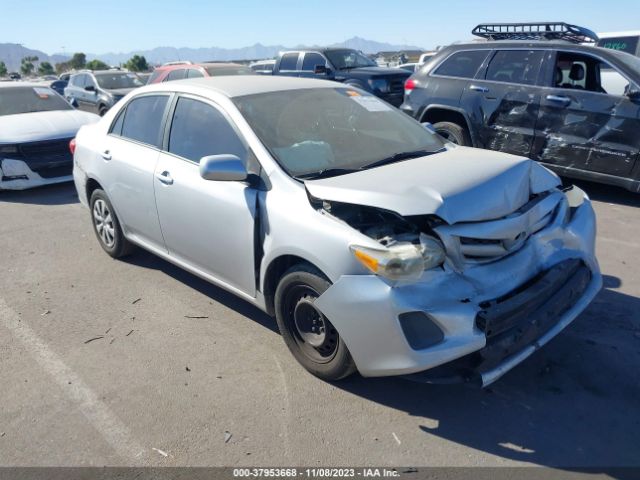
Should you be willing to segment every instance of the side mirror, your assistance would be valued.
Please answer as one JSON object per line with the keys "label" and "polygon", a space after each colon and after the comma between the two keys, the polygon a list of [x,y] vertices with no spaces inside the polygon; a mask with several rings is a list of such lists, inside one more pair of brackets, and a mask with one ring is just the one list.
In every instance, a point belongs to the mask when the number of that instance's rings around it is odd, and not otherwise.
{"label": "side mirror", "polygon": [[200,174],[202,178],[206,180],[223,181],[243,181],[247,179],[248,175],[247,171],[242,161],[237,156],[229,154],[213,155],[200,158]]}
{"label": "side mirror", "polygon": [[327,65],[315,65],[314,70],[314,74],[321,75],[326,75],[329,73],[329,69],[325,66]]}
{"label": "side mirror", "polygon": [[636,102],[640,102],[640,89],[633,88],[626,92],[626,95],[631,101]]}
{"label": "side mirror", "polygon": [[91,92],[95,92],[96,90],[94,86],[93,85],[89,85],[84,88],[85,90],[86,91]]}

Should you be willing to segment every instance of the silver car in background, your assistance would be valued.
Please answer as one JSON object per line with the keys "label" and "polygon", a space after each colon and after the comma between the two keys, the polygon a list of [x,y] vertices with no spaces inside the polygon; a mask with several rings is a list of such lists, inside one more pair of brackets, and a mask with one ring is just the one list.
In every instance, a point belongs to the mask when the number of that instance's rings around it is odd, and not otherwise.
{"label": "silver car in background", "polygon": [[601,287],[601,274],[594,254],[595,218],[588,196],[575,187],[563,190],[557,176],[531,160],[494,152],[454,146],[390,105],[363,91],[333,82],[283,77],[241,76],[178,81],[144,87],[127,96],[97,124],[82,128],[76,138],[74,177],[81,202],[89,207],[93,226],[102,248],[113,257],[125,256],[136,244],[237,295],[275,316],[284,341],[295,357],[307,370],[323,379],[338,380],[358,370],[363,376],[410,375],[425,381],[475,381],[482,385],[490,384],[560,332],[589,304]]}

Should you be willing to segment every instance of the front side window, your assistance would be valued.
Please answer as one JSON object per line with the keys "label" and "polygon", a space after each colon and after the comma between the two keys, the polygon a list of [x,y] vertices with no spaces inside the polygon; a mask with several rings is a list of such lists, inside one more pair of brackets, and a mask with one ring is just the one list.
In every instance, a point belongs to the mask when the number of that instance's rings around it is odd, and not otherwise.
{"label": "front side window", "polygon": [[298,57],[298,53],[285,53],[282,57],[280,64],[280,70],[296,70],[297,66]]}
{"label": "front side window", "polygon": [[187,78],[197,78],[204,77],[204,75],[199,69],[191,68],[193,69],[188,69]]}
{"label": "front side window", "polygon": [[505,50],[497,52],[491,60],[487,69],[486,80],[532,85],[536,83],[539,71],[543,60],[544,52],[539,50]]}
{"label": "front side window", "polygon": [[234,102],[253,130],[278,163],[293,177],[314,177],[345,173],[349,171],[368,168],[377,163],[419,157],[442,150],[445,145],[438,135],[432,133],[415,120],[372,95],[342,87],[344,88],[317,88],[263,93],[233,98]]}
{"label": "front side window", "polygon": [[324,53],[335,68],[339,70],[346,70],[354,68],[377,66],[375,62],[365,55],[357,51],[348,49],[341,49],[337,50],[329,50]]}
{"label": "front side window", "polygon": [[246,148],[225,116],[216,108],[198,100],[182,97],[177,102],[171,126],[168,149],[169,152],[197,163],[203,157],[211,155],[228,154],[236,155],[241,159],[245,157]]}
{"label": "front side window", "polygon": [[[163,116],[168,100],[168,96],[150,95],[135,98],[127,105],[123,120],[121,133],[122,137],[128,138],[143,143],[154,146],[159,146],[161,139],[161,132]],[[114,126],[114,131],[118,122],[117,120]]]}
{"label": "front side window", "polygon": [[94,75],[100,88],[108,90],[117,89],[135,88],[143,86],[143,82],[134,73],[120,72],[115,72],[111,73],[103,73]]}
{"label": "front side window", "polygon": [[438,75],[463,78],[474,78],[478,70],[487,56],[489,52],[488,50],[475,50],[471,51],[464,51],[455,53],[445,60],[444,63],[437,68],[434,73]]}
{"label": "front side window", "polygon": [[49,88],[44,87],[4,87],[0,88],[0,116],[27,113],[47,111],[66,110],[72,110],[72,107],[61,97]]}
{"label": "front side window", "polygon": [[[620,96],[626,94],[629,88],[629,81],[620,73],[609,64],[597,58],[575,52],[559,52],[556,59],[555,78],[554,87],[573,90],[582,90]],[[620,55],[629,56],[622,52]]]}
{"label": "front side window", "polygon": [[317,53],[313,52],[309,52],[304,55],[302,70],[305,71],[313,71],[317,65],[325,66],[326,62],[323,56]]}
{"label": "front side window", "polygon": [[183,79],[185,78],[186,70],[184,69],[174,69],[169,72],[166,77],[164,81],[170,81]]}

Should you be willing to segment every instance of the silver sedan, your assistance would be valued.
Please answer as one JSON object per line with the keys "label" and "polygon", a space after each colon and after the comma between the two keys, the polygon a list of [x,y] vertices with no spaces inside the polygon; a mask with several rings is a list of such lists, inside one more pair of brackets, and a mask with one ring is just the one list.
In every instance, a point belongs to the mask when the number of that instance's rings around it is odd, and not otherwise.
{"label": "silver sedan", "polygon": [[284,341],[296,359],[310,372],[326,380],[337,380],[358,371],[364,376],[407,375],[422,381],[473,381],[486,386],[533,353],[573,321],[601,289],[601,277],[594,253],[595,218],[588,196],[575,187],[562,190],[558,177],[530,159],[451,145],[425,126],[364,91],[329,81],[282,77],[240,76],[179,81],[144,87],[128,95],[97,124],[81,128],[75,140],[74,178],[81,201],[90,209],[93,226],[102,248],[113,257],[127,255],[136,245],[238,295],[275,316]]}

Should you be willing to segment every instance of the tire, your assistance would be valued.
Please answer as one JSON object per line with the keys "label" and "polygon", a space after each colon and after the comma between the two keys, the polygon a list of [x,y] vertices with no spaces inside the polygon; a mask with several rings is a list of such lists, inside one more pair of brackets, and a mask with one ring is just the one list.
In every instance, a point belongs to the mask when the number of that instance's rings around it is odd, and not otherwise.
{"label": "tire", "polygon": [[461,146],[471,146],[472,142],[468,130],[464,127],[452,122],[439,122],[433,125],[433,126],[437,133],[448,141]]}
{"label": "tire", "polygon": [[106,106],[102,105],[99,107],[98,113],[100,117],[102,117],[106,114],[108,110]]}
{"label": "tire", "polygon": [[100,189],[95,189],[90,198],[90,212],[94,231],[101,246],[105,252],[114,258],[120,258],[129,254],[134,250],[134,246],[124,237],[119,221],[109,200],[105,192]]}
{"label": "tire", "polygon": [[275,293],[275,309],[278,326],[285,343],[298,362],[310,373],[326,381],[334,381],[342,379],[354,373],[356,368],[347,347],[335,328],[323,314],[312,305],[314,301],[332,285],[316,268],[305,264],[299,264],[289,269],[280,280]]}

